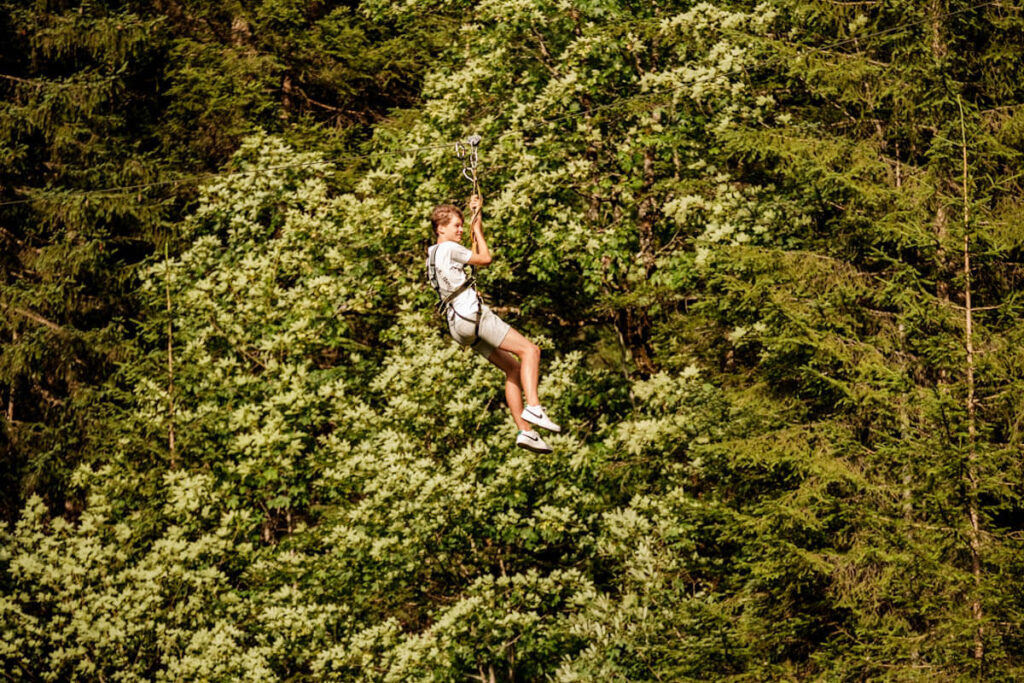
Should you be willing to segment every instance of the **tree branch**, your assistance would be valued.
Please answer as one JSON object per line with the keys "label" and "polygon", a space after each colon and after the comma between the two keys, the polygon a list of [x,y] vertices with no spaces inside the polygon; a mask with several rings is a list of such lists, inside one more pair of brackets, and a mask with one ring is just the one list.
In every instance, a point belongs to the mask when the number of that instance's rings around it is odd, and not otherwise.
{"label": "tree branch", "polygon": [[13,312],[18,314],[50,329],[64,336],[70,335],[67,330],[58,324],[51,321],[39,314],[27,309],[2,303],[0,303],[4,310]]}

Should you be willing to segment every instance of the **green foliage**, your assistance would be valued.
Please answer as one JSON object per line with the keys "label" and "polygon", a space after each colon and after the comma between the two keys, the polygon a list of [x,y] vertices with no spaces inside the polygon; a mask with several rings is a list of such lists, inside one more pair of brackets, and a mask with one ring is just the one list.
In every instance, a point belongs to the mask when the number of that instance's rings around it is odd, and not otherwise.
{"label": "green foliage", "polygon": [[[182,248],[152,255],[139,273],[137,339],[104,393],[89,395],[106,431],[87,465],[63,460],[70,493],[64,516],[32,496],[0,545],[0,663],[20,679],[256,679],[384,681],[587,681],[1019,678],[1021,579],[1019,254],[1020,228],[1020,13],[1002,6],[892,1],[873,5],[794,0],[767,3],[638,5],[604,2],[365,3],[354,9],[268,0],[226,11],[192,2],[150,24],[146,14],[96,10],[96,36],[85,38],[71,13],[56,15],[40,34],[50,58],[137,63],[150,31],[165,37],[168,106],[152,140],[197,135],[173,154],[225,162],[173,228]],[[497,259],[480,278],[493,305],[543,347],[541,396],[564,428],[547,456],[517,451],[496,369],[439,334],[422,273],[430,207],[468,194],[449,142],[481,132],[485,229]],[[344,167],[294,141],[323,139],[310,121],[415,82],[422,75],[422,100],[374,126],[363,157]],[[14,378],[50,340],[4,346],[3,367]],[[83,252],[46,247],[37,263],[91,273]],[[104,48],[104,21],[130,21],[122,42]],[[60,216],[100,230],[84,200]],[[348,122],[370,122],[380,111],[369,104]],[[11,144],[10,164],[23,163],[30,147]],[[416,36],[401,48],[390,35]]]}
{"label": "green foliage", "polygon": [[29,492],[39,492],[55,510],[69,506],[67,481],[77,462],[90,460],[109,438],[108,399],[102,386],[118,362],[132,356],[138,310],[136,269],[144,258],[168,244],[173,252],[183,246],[175,226],[195,202],[194,174],[219,168],[254,129],[273,130],[335,153],[351,153],[368,134],[367,126],[393,108],[411,101],[446,18],[410,24],[333,3],[249,2],[227,5],[202,1],[158,4],[113,0],[100,2],[0,3],[0,35],[6,48],[0,58],[0,238],[4,247],[0,270],[0,387],[2,391],[4,484],[0,512],[11,520]]}

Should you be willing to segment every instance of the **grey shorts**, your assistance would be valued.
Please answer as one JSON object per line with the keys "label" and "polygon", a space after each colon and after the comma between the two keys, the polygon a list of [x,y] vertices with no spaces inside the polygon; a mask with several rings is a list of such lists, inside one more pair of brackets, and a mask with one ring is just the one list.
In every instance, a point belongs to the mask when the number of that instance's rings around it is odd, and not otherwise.
{"label": "grey shorts", "polygon": [[[491,311],[487,305],[481,303],[481,310],[478,339],[472,346],[473,350],[485,358],[489,358],[493,351],[498,348],[512,327]],[[452,337],[462,346],[466,346],[473,342],[474,330],[474,323],[453,314],[449,322],[449,330]]]}

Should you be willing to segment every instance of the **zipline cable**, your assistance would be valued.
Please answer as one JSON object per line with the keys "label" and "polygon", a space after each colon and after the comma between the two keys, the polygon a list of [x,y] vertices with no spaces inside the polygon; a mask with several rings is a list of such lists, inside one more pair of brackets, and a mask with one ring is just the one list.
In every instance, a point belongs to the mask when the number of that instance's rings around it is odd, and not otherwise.
{"label": "zipline cable", "polygon": [[[373,158],[415,154],[451,147],[452,141],[418,147],[356,154],[299,163],[284,164],[243,171],[223,171],[184,175],[172,179],[90,190],[50,191],[45,190],[33,197],[0,202],[0,208],[28,204],[49,199],[65,200],[75,197],[87,197],[112,193],[123,193],[166,186],[187,184],[216,178],[261,173],[269,171],[327,165],[366,160]],[[618,99],[606,104],[549,118],[527,119],[525,124],[548,125],[569,119],[592,115],[597,112],[619,107],[636,101],[668,95],[685,88],[737,73],[735,72],[709,75],[666,90],[639,94]],[[858,41],[881,36],[900,31],[925,23],[933,19],[925,18],[903,23],[872,33],[844,39],[822,46],[798,46],[805,49],[817,51],[826,51]],[[948,13],[944,18],[958,15],[1001,4],[999,0],[987,0],[978,4]],[[522,134],[523,130],[514,130],[494,137],[499,140],[513,135]],[[785,56],[779,54],[767,59],[768,64]]]}
{"label": "zipline cable", "polygon": [[194,182],[223,177],[242,176],[270,171],[318,166],[327,166],[338,163],[365,160],[382,156],[396,156],[400,154],[417,154],[423,152],[449,148],[452,144],[448,142],[418,147],[382,152],[374,152],[321,159],[313,161],[265,166],[248,170],[211,172],[183,175],[172,179],[89,190],[75,190],[64,192],[44,192],[34,197],[0,202],[0,207],[30,203],[45,199],[64,199],[75,197],[109,193],[122,193],[170,185],[189,184]]}
{"label": "zipline cable", "polygon": [[[366,160],[375,158],[418,154],[424,152],[452,148],[452,141],[424,146],[341,156],[314,161],[266,166],[250,170],[210,172],[197,174],[189,174],[166,180],[88,190],[54,191],[44,191],[33,197],[0,202],[0,207],[28,204],[49,199],[64,200],[74,197],[87,197],[109,193],[118,194],[171,185],[181,185],[223,177],[241,176],[277,170],[311,167]],[[614,102],[593,107],[580,111],[548,118],[527,120],[525,125],[546,125],[568,119],[590,115],[596,112],[621,106],[639,100],[662,96],[679,90],[684,87],[703,82],[699,79],[685,85],[658,92],[640,94],[620,99]],[[522,131],[511,131],[494,137],[500,139],[516,134]]]}

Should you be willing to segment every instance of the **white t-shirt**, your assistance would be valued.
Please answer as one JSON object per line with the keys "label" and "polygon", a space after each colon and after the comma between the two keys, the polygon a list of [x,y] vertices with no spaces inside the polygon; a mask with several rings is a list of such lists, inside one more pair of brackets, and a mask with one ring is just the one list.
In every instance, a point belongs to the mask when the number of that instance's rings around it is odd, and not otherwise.
{"label": "white t-shirt", "polygon": [[[464,268],[472,255],[471,250],[455,241],[446,241],[428,248],[427,266],[429,278],[429,267],[431,256],[433,254],[436,278],[442,298],[446,297],[467,280]],[[454,299],[452,306],[459,315],[473,320],[477,314],[479,303],[474,288],[470,286]]]}

